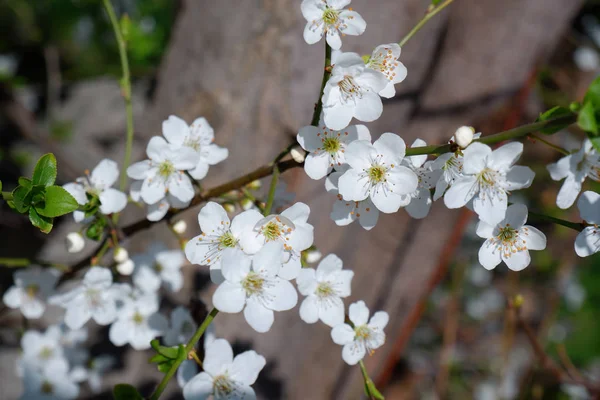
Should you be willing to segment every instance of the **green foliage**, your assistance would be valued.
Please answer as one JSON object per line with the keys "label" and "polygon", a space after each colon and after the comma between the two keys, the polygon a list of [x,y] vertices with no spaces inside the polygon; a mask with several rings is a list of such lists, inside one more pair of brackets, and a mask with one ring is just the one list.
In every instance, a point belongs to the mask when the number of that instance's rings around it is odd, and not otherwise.
{"label": "green foliage", "polygon": [[185,351],[185,348],[182,344],[177,347],[171,347],[161,346],[158,340],[151,340],[151,345],[153,349],[157,352],[149,361],[151,363],[156,363],[157,367],[160,372],[165,373],[171,369],[172,365],[176,362],[180,362],[186,359],[187,355]]}
{"label": "green foliage", "polygon": [[[574,115],[570,109],[563,107],[557,106],[548,110],[543,113],[537,118],[536,122],[552,120],[552,119]],[[565,122],[560,122],[552,123],[544,128],[540,129],[540,132],[546,134],[553,134],[571,125],[570,120]]]}
{"label": "green foliage", "polygon": [[57,174],[57,165],[56,160],[53,154],[49,153],[41,157],[38,161],[35,167],[32,178],[20,177],[18,180],[18,185],[12,192],[10,196],[3,196],[11,208],[22,214],[28,214],[31,223],[45,233],[49,233],[53,226],[53,218],[75,211],[78,207],[78,203],[64,188],[54,185]]}
{"label": "green foliage", "polygon": [[442,0],[431,0],[431,5],[435,7],[436,6],[440,4]]}
{"label": "green foliage", "polygon": [[96,241],[100,240],[106,227],[107,221],[103,218],[97,218],[87,227],[86,232],[86,236],[90,239]]}
{"label": "green foliage", "polygon": [[600,128],[599,130],[600,122],[600,77],[598,77],[591,84],[584,98],[583,104],[579,112],[578,119],[577,121],[580,128],[586,132],[588,137],[597,151],[600,151]]}
{"label": "green foliage", "polygon": [[136,388],[131,385],[127,384],[116,384],[113,390],[113,396],[115,400],[145,400],[139,393]]}

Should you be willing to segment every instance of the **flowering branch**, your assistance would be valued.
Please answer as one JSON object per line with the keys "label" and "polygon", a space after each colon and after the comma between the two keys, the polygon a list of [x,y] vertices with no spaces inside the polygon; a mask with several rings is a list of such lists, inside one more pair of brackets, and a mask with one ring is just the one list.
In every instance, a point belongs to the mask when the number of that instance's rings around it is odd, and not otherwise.
{"label": "flowering branch", "polygon": [[[185,347],[185,354],[189,354],[193,349],[217,314],[219,313],[219,309],[213,308],[188,342]],[[178,359],[173,362],[171,368],[167,372],[155,390],[150,397],[150,400],[157,400],[163,392],[171,379],[175,374],[180,365],[185,359]]]}
{"label": "flowering branch", "polygon": [[400,47],[402,47],[433,17],[454,1],[452,0],[446,0],[441,4],[436,7],[432,8],[428,8],[426,14],[415,26],[399,43]]}

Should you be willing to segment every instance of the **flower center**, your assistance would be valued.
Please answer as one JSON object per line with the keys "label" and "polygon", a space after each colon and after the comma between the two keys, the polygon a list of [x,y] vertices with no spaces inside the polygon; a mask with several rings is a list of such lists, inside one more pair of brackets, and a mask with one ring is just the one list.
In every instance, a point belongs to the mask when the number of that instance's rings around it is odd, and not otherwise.
{"label": "flower center", "polygon": [[53,386],[50,382],[46,381],[44,381],[41,386],[40,391],[45,394],[52,394],[53,392]]}
{"label": "flower center", "polygon": [[25,291],[28,297],[33,299],[36,296],[40,289],[39,285],[33,284],[29,284],[31,285],[26,286]]}
{"label": "flower center", "polygon": [[248,295],[256,294],[262,292],[263,286],[265,280],[260,275],[253,271],[250,271],[243,281],[242,286]]}
{"label": "flower center", "polygon": [[196,151],[197,152],[199,151],[201,147],[200,143],[200,139],[194,139],[187,137],[184,142],[184,146],[189,147]]}
{"label": "flower center", "polygon": [[365,341],[369,339],[371,335],[371,329],[366,325],[360,325],[362,326],[355,327],[355,338],[361,340]]}
{"label": "flower center", "polygon": [[480,185],[480,186],[487,187],[493,187],[495,184],[498,176],[498,172],[486,167],[477,175],[477,180]]}
{"label": "flower center", "polygon": [[381,183],[385,181],[385,180],[387,169],[380,165],[373,165],[368,169],[367,173],[371,182],[375,184]]}
{"label": "flower center", "polygon": [[90,306],[94,308],[101,306],[102,301],[100,293],[100,291],[96,289],[89,288],[86,290],[86,294],[89,301]]}
{"label": "flower center", "polygon": [[164,178],[168,178],[169,176],[175,172],[175,168],[172,162],[167,160],[162,162],[161,162],[158,167],[158,175]]}
{"label": "flower center", "polygon": [[133,316],[132,317],[132,321],[137,325],[141,325],[144,321],[144,317],[139,312],[135,312]]}
{"label": "flower center", "polygon": [[337,23],[339,19],[339,11],[336,10],[328,7],[326,7],[323,13],[323,17],[322,18],[326,25],[333,25]]}
{"label": "flower center", "polygon": [[352,76],[346,75],[343,80],[341,80],[338,84],[342,97],[342,100],[345,102],[356,97],[361,98],[363,93],[363,89],[357,84]]}
{"label": "flower center", "polygon": [[527,249],[526,241],[524,237],[528,236],[528,228],[524,227],[519,230],[515,229],[508,224],[501,228],[500,227],[498,234],[492,239],[492,243],[502,254],[505,258],[509,258],[513,254]]}
{"label": "flower center", "polygon": [[324,298],[329,297],[335,294],[335,291],[332,286],[329,282],[320,282],[316,290],[316,295],[321,298]]}
{"label": "flower center", "polygon": [[51,358],[53,354],[53,350],[51,347],[45,346],[40,350],[39,354],[39,358],[44,359],[42,360],[47,360]]}
{"label": "flower center", "polygon": [[234,392],[235,388],[233,382],[225,375],[218,375],[213,380],[213,390],[216,398],[221,398],[222,396],[226,396]]}
{"label": "flower center", "polygon": [[497,236],[497,238],[503,242],[512,242],[515,237],[518,234],[517,231],[508,225],[504,226],[506,227],[501,228]]}
{"label": "flower center", "polygon": [[160,263],[159,262],[155,262],[153,266],[154,270],[159,273],[160,273],[164,270],[164,266]]}
{"label": "flower center", "polygon": [[268,241],[270,241],[278,239],[281,235],[283,230],[281,225],[274,221],[269,221],[263,228],[262,232],[265,237]]}
{"label": "flower center", "polygon": [[341,145],[339,139],[334,137],[326,137],[323,141],[323,150],[331,154],[332,155],[336,154],[340,149]]}
{"label": "flower center", "polygon": [[387,48],[382,50],[374,57],[370,58],[366,64],[370,68],[380,72],[384,74],[388,80],[392,81],[395,78],[396,74],[394,70],[399,64],[394,57],[391,49]]}
{"label": "flower center", "polygon": [[230,231],[226,232],[218,238],[218,239],[220,246],[224,247],[231,248],[235,247],[237,244],[237,240],[233,235]]}

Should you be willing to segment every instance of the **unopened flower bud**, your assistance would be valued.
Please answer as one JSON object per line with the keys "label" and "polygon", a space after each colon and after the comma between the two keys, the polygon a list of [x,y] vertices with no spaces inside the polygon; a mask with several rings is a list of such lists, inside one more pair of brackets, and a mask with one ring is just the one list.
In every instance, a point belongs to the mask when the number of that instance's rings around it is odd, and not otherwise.
{"label": "unopened flower bud", "polygon": [[183,220],[179,220],[175,223],[174,223],[172,227],[173,231],[177,233],[178,234],[183,234],[187,229],[187,223]]}
{"label": "unopened flower bud", "polygon": [[124,261],[118,264],[116,268],[119,273],[126,276],[131,275],[133,271],[135,266],[134,262],[130,259],[129,258]]}
{"label": "unopened flower bud", "polygon": [[305,158],[305,151],[302,149],[295,148],[291,149],[290,153],[292,157],[297,163],[301,163],[304,162]]}
{"label": "unopened flower bud", "polygon": [[242,209],[246,211],[247,210],[251,209],[254,207],[254,203],[251,200],[247,199],[242,199],[241,202]]}
{"label": "unopened flower bud", "polygon": [[66,244],[67,251],[70,253],[77,253],[84,249],[85,243],[84,239],[81,234],[76,232],[72,232],[67,235],[65,240]]}
{"label": "unopened flower bud", "polygon": [[235,206],[233,204],[229,203],[225,203],[224,202],[223,207],[228,213],[232,213],[235,212]]}
{"label": "unopened flower bud", "polygon": [[311,263],[311,264],[314,263],[318,262],[322,257],[322,253],[318,250],[311,250],[306,253],[306,262]]}
{"label": "unopened flower bud", "polygon": [[473,127],[465,126],[460,126],[455,133],[455,141],[458,146],[463,149],[470,145],[473,139],[475,133],[475,129]]}
{"label": "unopened flower bud", "polygon": [[129,259],[129,257],[128,253],[126,249],[122,247],[119,247],[114,251],[113,258],[116,263],[122,263]]}
{"label": "unopened flower bud", "polygon": [[247,185],[249,189],[256,190],[260,188],[261,187],[261,183],[260,180],[254,180],[249,184]]}

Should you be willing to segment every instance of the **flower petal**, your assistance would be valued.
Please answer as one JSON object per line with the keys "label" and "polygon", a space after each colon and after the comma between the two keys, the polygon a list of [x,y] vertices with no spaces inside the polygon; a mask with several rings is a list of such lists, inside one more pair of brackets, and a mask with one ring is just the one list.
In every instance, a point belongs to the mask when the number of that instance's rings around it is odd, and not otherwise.
{"label": "flower petal", "polygon": [[382,311],[378,311],[372,316],[368,324],[369,327],[374,328],[381,330],[385,329],[389,321],[389,316],[387,312]]}
{"label": "flower petal", "polygon": [[300,312],[300,318],[305,322],[309,324],[316,323],[319,319],[319,312],[318,301],[316,296],[309,296],[305,298],[300,307],[299,314]]}
{"label": "flower petal", "polygon": [[166,120],[162,122],[162,128],[163,136],[167,139],[169,143],[181,146],[184,142],[186,138],[190,136],[190,130],[187,123],[182,119],[176,116],[172,115]]}
{"label": "flower petal", "polygon": [[170,194],[178,199],[183,202],[191,201],[195,194],[193,186],[190,178],[182,173],[177,174],[173,174],[170,178],[167,183],[167,188]]}
{"label": "flower petal", "polygon": [[218,203],[211,201],[206,204],[200,211],[198,215],[198,221],[201,231],[210,235],[214,234],[229,226],[230,220],[224,208]]}
{"label": "flower petal", "polygon": [[502,260],[507,264],[508,268],[514,271],[521,271],[529,265],[531,261],[530,255],[528,250],[524,250],[522,251],[518,251],[514,253],[510,253],[507,258],[503,253],[502,256]]}
{"label": "flower petal", "polygon": [[234,358],[232,348],[228,341],[224,339],[216,339],[206,346],[205,351],[205,356],[203,362],[203,369],[211,375],[215,376],[222,373],[224,367],[232,363]]}
{"label": "flower petal", "polygon": [[486,161],[490,156],[491,158],[492,150],[489,146],[481,143],[475,142],[465,149],[463,153],[464,155],[464,161],[463,172],[466,174],[476,174],[483,170],[486,166]]}
{"label": "flower petal", "polygon": [[496,247],[490,239],[487,239],[482,245],[479,251],[478,256],[480,264],[486,269],[491,270],[495,268],[501,261],[501,250],[497,249]]}
{"label": "flower petal", "polygon": [[497,170],[501,171],[506,170],[512,166],[518,159],[521,155],[523,151],[523,144],[519,142],[511,142],[494,150],[491,155],[490,160],[490,166]]}
{"label": "flower petal", "polygon": [[575,250],[576,254],[580,257],[586,257],[596,253],[596,252],[600,251],[600,232],[597,227],[591,226],[587,226],[583,231],[579,233],[575,241]]}
{"label": "flower petal", "polygon": [[100,202],[101,202],[100,209],[101,212],[106,215],[119,212],[125,208],[127,204],[127,198],[126,194],[116,189],[112,188],[108,188],[102,192],[99,196]]}
{"label": "flower petal", "polygon": [[213,394],[213,382],[211,377],[207,372],[202,372],[197,375],[187,382],[183,388],[183,396],[185,400],[205,400]]}
{"label": "flower petal", "polygon": [[332,170],[333,166],[329,153],[325,152],[321,152],[317,154],[310,153],[306,156],[304,164],[304,169],[306,173],[311,179],[318,180],[322,179],[324,177]]}
{"label": "flower petal", "polygon": [[546,241],[547,243],[546,237],[541,231],[534,227],[529,225],[525,226],[528,230],[528,235],[526,241],[527,248],[530,250],[544,250],[546,247]]}
{"label": "flower petal", "polygon": [[244,310],[244,315],[246,320],[251,327],[259,333],[263,333],[269,331],[274,321],[274,312],[271,310],[264,307],[259,300],[255,297],[248,298],[246,307]]}
{"label": "flower petal", "polygon": [[387,82],[382,86],[374,86],[376,87],[375,91],[368,91],[356,100],[356,106],[354,109],[354,117],[359,120],[365,122],[371,122],[377,120],[381,115],[383,110],[383,106],[381,98],[378,94],[379,91],[384,88]]}
{"label": "flower petal", "polygon": [[464,207],[473,197],[474,194],[472,189],[476,183],[476,178],[473,176],[464,176],[459,178],[449,187],[444,196],[444,202],[447,208],[454,209]]}
{"label": "flower petal", "polygon": [[355,169],[348,169],[339,179],[338,186],[339,184],[339,193],[346,201],[362,201],[369,197],[369,187],[364,180],[361,184],[361,176],[359,171]]}
{"label": "flower petal", "polygon": [[331,335],[333,342],[339,345],[345,345],[354,342],[355,333],[353,329],[349,325],[344,323],[336,326],[331,330]]}
{"label": "flower petal", "polygon": [[581,218],[587,222],[593,224],[600,224],[600,194],[590,191],[585,191],[581,196],[578,201],[577,205],[580,213]]}
{"label": "flower petal", "polygon": [[406,145],[403,139],[397,135],[393,133],[388,133],[381,134],[381,137],[373,143],[373,145],[377,151],[377,153],[383,156],[383,160],[387,165],[392,164],[401,160],[404,158],[406,151]]}
{"label": "flower petal", "polygon": [[361,300],[350,305],[349,308],[349,319],[353,322],[355,326],[359,326],[367,324],[369,317],[369,310],[366,306],[365,302]]}
{"label": "flower petal", "polygon": [[286,311],[291,309],[296,306],[298,299],[297,293],[293,285],[289,281],[276,277],[270,285],[264,289],[265,293],[265,297],[262,302],[262,304],[274,311]]}
{"label": "flower petal", "polygon": [[108,159],[103,159],[93,170],[90,176],[90,181],[95,188],[102,190],[110,187],[117,181],[119,174],[119,169],[117,164],[115,161]]}
{"label": "flower petal", "polygon": [[252,350],[237,355],[234,359],[229,371],[231,378],[236,381],[241,382],[246,385],[251,385],[255,383],[261,370],[263,369],[266,364],[266,359]]}
{"label": "flower petal", "polygon": [[350,365],[355,365],[366,356],[366,349],[362,341],[356,341],[351,343],[344,346],[342,352],[342,357],[345,362]]}

